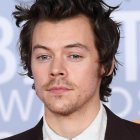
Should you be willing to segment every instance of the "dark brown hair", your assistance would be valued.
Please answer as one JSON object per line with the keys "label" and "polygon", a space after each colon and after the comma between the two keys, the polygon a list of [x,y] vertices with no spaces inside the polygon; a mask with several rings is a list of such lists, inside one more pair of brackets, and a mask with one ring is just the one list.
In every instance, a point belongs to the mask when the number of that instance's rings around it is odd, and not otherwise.
{"label": "dark brown hair", "polygon": [[[104,66],[105,72],[105,73],[102,78],[100,89],[100,99],[103,101],[107,101],[107,97],[111,95],[111,89],[109,86],[112,81],[113,75],[117,74],[116,73],[118,61],[117,61],[115,56],[117,52],[118,46],[119,46],[120,32],[119,28],[120,24],[112,20],[110,16],[112,12],[118,8],[120,6],[112,7],[110,6],[101,0],[35,0],[32,6],[29,7],[24,5],[16,5],[16,11],[12,13],[16,19],[16,24],[19,28],[21,24],[21,31],[19,41],[19,49],[20,51],[21,63],[27,75],[31,78],[33,78],[32,76],[31,63],[31,52],[32,34],[35,26],[39,21],[44,20],[59,21],[65,19],[74,17],[80,14],[82,14],[88,17],[92,27],[95,38],[96,47],[99,54],[100,62],[100,64]],[[108,75],[109,72],[111,68],[113,60],[115,60],[115,66],[112,74]]]}

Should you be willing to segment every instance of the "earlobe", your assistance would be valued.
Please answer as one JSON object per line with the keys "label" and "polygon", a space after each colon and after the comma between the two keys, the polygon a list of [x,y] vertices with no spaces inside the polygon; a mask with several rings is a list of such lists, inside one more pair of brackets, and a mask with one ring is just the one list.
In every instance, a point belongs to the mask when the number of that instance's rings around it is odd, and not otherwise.
{"label": "earlobe", "polygon": [[101,67],[101,75],[103,76],[105,73],[105,69],[103,65]]}
{"label": "earlobe", "polygon": [[113,72],[115,65],[115,59],[113,58],[111,67],[109,73],[108,72],[107,76],[110,76]]}
{"label": "earlobe", "polygon": [[102,64],[101,69],[101,75],[104,76],[109,76],[113,73],[115,65],[115,60],[113,58],[110,70],[108,72],[106,71],[105,70],[104,66]]}

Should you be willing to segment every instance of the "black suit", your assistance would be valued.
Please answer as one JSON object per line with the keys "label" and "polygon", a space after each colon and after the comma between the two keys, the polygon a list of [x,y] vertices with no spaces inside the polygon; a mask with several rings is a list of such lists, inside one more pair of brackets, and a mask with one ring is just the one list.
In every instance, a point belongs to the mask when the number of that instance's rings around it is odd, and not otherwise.
{"label": "black suit", "polygon": [[[105,107],[107,114],[107,126],[105,136],[105,140],[140,140],[140,125],[124,120],[115,115],[105,106]],[[27,131],[20,134],[16,135],[15,136],[4,139],[5,140],[43,140],[42,130],[43,120],[41,119],[39,123],[33,128]],[[92,138],[90,139],[92,140]]]}

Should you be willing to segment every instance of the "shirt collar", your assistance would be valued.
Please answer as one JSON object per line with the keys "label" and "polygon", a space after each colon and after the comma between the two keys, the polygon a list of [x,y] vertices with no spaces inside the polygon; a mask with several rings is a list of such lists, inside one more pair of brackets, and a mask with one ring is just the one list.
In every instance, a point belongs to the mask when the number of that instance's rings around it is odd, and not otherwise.
{"label": "shirt collar", "polygon": [[[100,109],[96,117],[93,122],[89,125],[89,127],[85,129],[82,133],[72,139],[73,140],[84,140],[91,139],[91,138],[95,140],[104,140],[105,133],[107,122],[107,117],[106,112],[101,102],[100,105]],[[61,136],[60,136],[53,131],[48,125],[45,119],[45,117],[43,117],[43,140],[68,140],[68,139]]]}

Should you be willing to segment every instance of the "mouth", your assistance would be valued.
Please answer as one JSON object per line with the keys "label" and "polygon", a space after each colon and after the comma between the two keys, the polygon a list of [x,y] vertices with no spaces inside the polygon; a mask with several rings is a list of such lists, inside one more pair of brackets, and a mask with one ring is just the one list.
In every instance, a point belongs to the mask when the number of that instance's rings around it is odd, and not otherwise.
{"label": "mouth", "polygon": [[58,95],[64,94],[72,90],[71,88],[63,87],[59,87],[61,86],[57,87],[52,87],[47,90],[48,91],[53,94]]}

